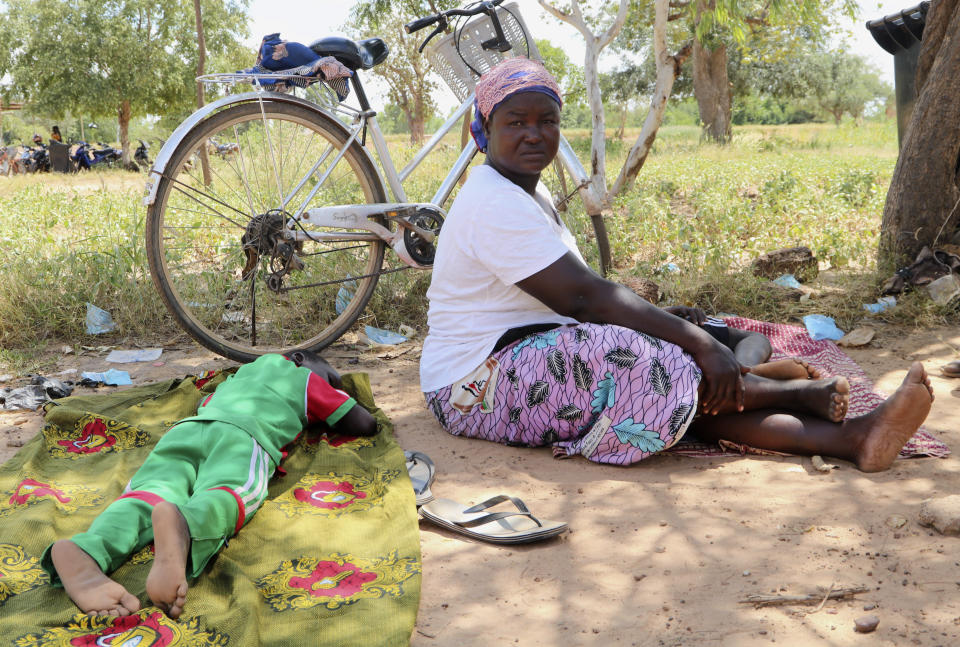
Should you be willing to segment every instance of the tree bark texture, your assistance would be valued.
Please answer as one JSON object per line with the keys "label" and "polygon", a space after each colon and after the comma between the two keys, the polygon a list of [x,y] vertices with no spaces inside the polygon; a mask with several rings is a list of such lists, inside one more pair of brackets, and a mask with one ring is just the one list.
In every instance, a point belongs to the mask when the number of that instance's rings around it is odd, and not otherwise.
{"label": "tree bark texture", "polygon": [[129,149],[129,141],[128,130],[131,117],[131,104],[129,100],[123,100],[118,109],[118,121],[122,163],[125,169],[130,160]]}
{"label": "tree bark texture", "polygon": [[[603,33],[595,34],[582,13],[580,0],[572,0],[567,11],[562,11],[544,0],[539,0],[539,4],[547,11],[559,19],[575,27],[581,34],[584,39],[585,48],[584,59],[584,78],[588,102],[592,114],[591,135],[591,157],[588,172],[591,185],[591,191],[580,191],[587,213],[594,216],[610,208],[612,195],[608,192],[606,180],[606,142],[605,117],[598,71],[598,61],[600,53],[619,33],[626,20],[629,3],[625,0],[620,0],[618,11],[612,23]],[[668,0],[657,0],[658,5]]]}
{"label": "tree bark texture", "polygon": [[703,126],[703,137],[719,143],[728,143],[732,137],[731,114],[731,93],[727,70],[727,53],[725,45],[720,44],[710,50],[694,38],[692,62],[694,92],[698,105],[700,117]]}
{"label": "tree bark texture", "polygon": [[922,247],[958,241],[957,225],[960,218],[960,98],[960,0],[934,0],[927,17],[918,66],[918,97],[907,129],[888,193],[881,228],[880,259],[900,263],[904,258],[913,259]]}
{"label": "tree bark texture", "polygon": [[671,95],[674,82],[684,61],[689,57],[692,45],[685,44],[675,55],[671,56],[667,53],[666,32],[669,5],[667,0],[656,0],[653,40],[657,74],[655,86],[650,102],[650,107],[639,135],[629,152],[620,173],[610,189],[607,200],[612,201],[613,197],[633,186],[636,177],[646,161],[663,120],[667,103]]}

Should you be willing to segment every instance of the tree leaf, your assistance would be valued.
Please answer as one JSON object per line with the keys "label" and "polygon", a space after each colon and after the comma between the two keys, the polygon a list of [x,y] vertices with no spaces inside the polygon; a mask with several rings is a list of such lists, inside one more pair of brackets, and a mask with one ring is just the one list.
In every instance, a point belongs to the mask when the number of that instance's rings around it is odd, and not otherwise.
{"label": "tree leaf", "polygon": [[558,419],[571,421],[580,419],[584,411],[572,404],[567,404],[556,411],[556,418]]}
{"label": "tree leaf", "polygon": [[591,402],[591,412],[598,413],[605,408],[609,408],[613,406],[615,402],[616,383],[611,372],[607,371],[605,379],[598,382],[598,388],[593,392],[594,398]]}
{"label": "tree leaf", "polygon": [[647,430],[645,424],[640,422],[634,422],[632,418],[627,418],[618,424],[612,427],[619,441],[630,445],[645,452],[654,453],[662,450],[665,446],[664,441],[652,430]]}
{"label": "tree leaf", "polygon": [[549,384],[546,381],[538,380],[531,385],[528,391],[526,400],[527,406],[531,408],[544,402],[549,394],[550,388]]}
{"label": "tree leaf", "polygon": [[650,376],[650,382],[655,393],[663,396],[667,396],[672,388],[672,383],[669,374],[659,360],[655,358],[652,361],[652,366]]}
{"label": "tree leaf", "polygon": [[436,397],[431,399],[430,405],[433,412],[435,416],[443,427],[446,428],[447,426],[447,422],[446,418],[439,401]]}
{"label": "tree leaf", "polygon": [[562,384],[567,380],[567,371],[565,361],[565,357],[562,351],[558,349],[549,353],[547,357],[547,366],[548,370],[557,382]]}
{"label": "tree leaf", "polygon": [[591,389],[593,382],[593,371],[579,355],[574,355],[572,362],[572,371],[575,383],[579,389],[587,391]]}
{"label": "tree leaf", "polygon": [[692,409],[691,404],[683,404],[676,408],[669,419],[668,423],[671,433],[676,434],[687,419]]}
{"label": "tree leaf", "polygon": [[642,332],[638,331],[638,334],[649,344],[655,347],[656,349],[661,350],[663,349],[663,345],[661,340],[657,338]]}
{"label": "tree leaf", "polygon": [[612,363],[622,369],[628,369],[633,367],[637,359],[636,354],[628,348],[622,347],[616,347],[605,354],[604,359]]}
{"label": "tree leaf", "polygon": [[519,386],[519,378],[517,377],[515,368],[510,368],[505,371],[505,374],[512,386],[514,390],[518,390]]}

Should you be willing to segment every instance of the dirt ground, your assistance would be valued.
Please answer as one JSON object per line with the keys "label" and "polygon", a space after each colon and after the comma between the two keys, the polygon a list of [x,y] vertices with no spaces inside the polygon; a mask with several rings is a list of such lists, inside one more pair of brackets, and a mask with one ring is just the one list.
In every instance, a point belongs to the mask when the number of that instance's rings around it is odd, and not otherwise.
{"label": "dirt ground", "polygon": [[[546,449],[520,449],[447,436],[427,412],[418,388],[418,348],[414,343],[384,351],[337,345],[325,354],[339,371],[369,371],[379,405],[393,418],[401,446],[429,453],[439,469],[434,494],[470,504],[500,493],[521,497],[537,516],[569,522],[570,531],[555,540],[506,548],[475,542],[422,521],[423,585],[419,616],[411,644],[417,647],[459,645],[707,645],[711,646],[794,645],[960,645],[960,537],[946,537],[916,523],[921,501],[960,492],[960,462],[957,457],[900,460],[884,474],[863,474],[845,462],[828,475],[815,471],[807,458],[754,457],[705,459],[660,455],[631,468],[602,467],[580,459],[557,461]],[[917,331],[887,328],[867,347],[849,351],[883,392],[893,392],[912,359],[922,360],[932,376],[937,398],[925,427],[960,452],[960,381],[939,377],[938,366],[960,356],[960,332],[952,328]],[[230,363],[184,340],[166,348],[159,367],[150,363],[119,365],[139,384],[226,366]],[[0,460],[5,461],[42,426],[38,412],[0,412]],[[864,586],[869,590],[846,600],[756,608],[740,601],[752,594],[816,594],[829,588]],[[50,358],[48,376],[68,369],[106,371],[103,350]],[[873,634],[855,633],[854,620],[869,613],[881,618]],[[22,384],[17,376],[3,385]]]}

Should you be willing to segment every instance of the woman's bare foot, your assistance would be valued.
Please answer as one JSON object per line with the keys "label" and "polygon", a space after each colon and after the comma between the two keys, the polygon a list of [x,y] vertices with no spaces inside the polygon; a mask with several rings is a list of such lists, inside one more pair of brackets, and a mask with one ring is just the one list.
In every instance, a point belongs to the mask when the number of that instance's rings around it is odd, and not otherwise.
{"label": "woman's bare foot", "polygon": [[146,581],[146,591],[152,602],[172,618],[177,618],[182,613],[188,588],[186,576],[186,567],[191,541],[188,524],[175,504],[163,500],[154,507],[152,514],[155,548],[154,562]]}
{"label": "woman's bare foot", "polygon": [[876,472],[888,469],[896,458],[900,450],[913,435],[925,419],[931,407],[934,397],[929,377],[920,362],[914,362],[901,385],[893,395],[872,412],[848,422],[854,432],[864,434],[855,455],[855,461],[859,469],[865,472]]}
{"label": "woman's bare foot", "polygon": [[127,616],[139,610],[141,602],[120,584],[107,577],[93,559],[71,540],[59,540],[52,546],[51,555],[54,566],[66,592],[80,610],[91,615]]}
{"label": "woman's bare foot", "polygon": [[752,367],[750,372],[756,375],[770,379],[782,380],[791,379],[820,379],[820,371],[804,360],[797,358],[786,359],[758,364]]}

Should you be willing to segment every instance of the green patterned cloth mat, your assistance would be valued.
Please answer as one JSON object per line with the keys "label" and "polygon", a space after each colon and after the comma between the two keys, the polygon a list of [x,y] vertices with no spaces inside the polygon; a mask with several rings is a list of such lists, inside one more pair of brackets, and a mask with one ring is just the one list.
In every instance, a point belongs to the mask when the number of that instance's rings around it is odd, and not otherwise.
{"label": "green patterned cloth mat", "polygon": [[38,561],[46,545],[85,529],[100,510],[116,498],[161,435],[176,421],[195,412],[199,402],[227,377],[222,371],[100,395],[73,396],[47,404],[45,428],[0,469],[0,644],[24,647],[108,645],[129,647],[279,645],[408,645],[419,602],[421,564],[416,508],[403,452],[393,437],[391,422],[374,403],[367,374],[343,375],[344,387],[379,419],[382,431],[373,438],[330,437],[312,432],[300,437],[281,467],[288,473],[272,479],[268,501],[216,557],[191,585],[183,615],[175,622],[151,605],[143,590],[152,559],[152,546],[142,550],[111,575],[141,600],[142,610],[125,618],[82,616],[62,589],[51,587]]}

